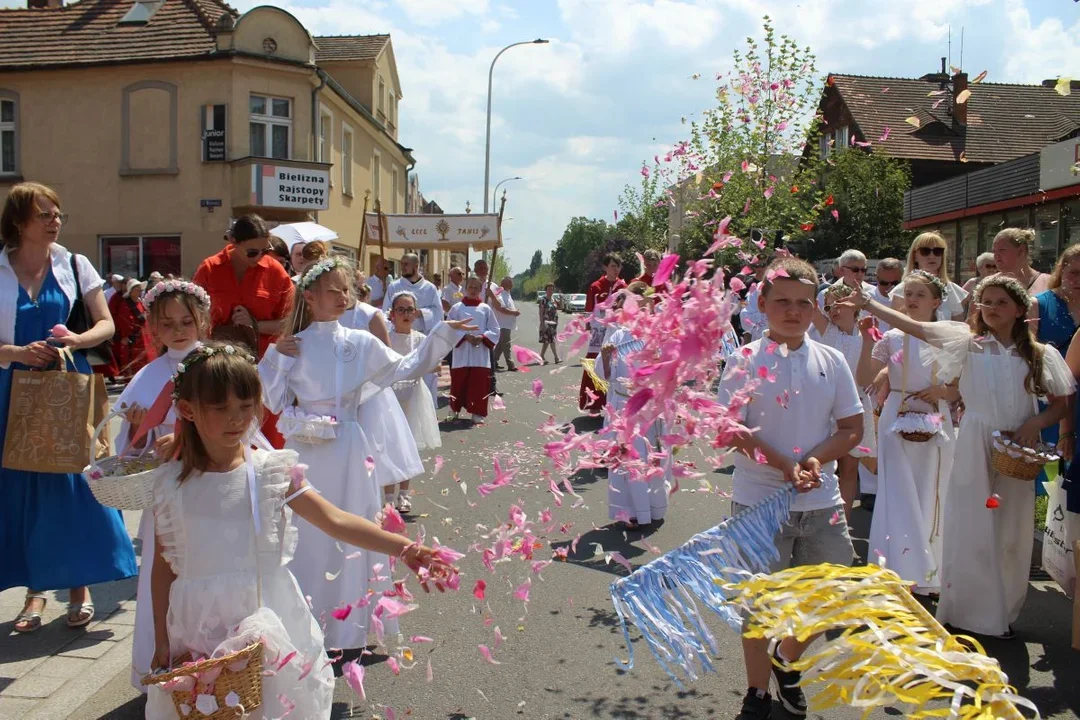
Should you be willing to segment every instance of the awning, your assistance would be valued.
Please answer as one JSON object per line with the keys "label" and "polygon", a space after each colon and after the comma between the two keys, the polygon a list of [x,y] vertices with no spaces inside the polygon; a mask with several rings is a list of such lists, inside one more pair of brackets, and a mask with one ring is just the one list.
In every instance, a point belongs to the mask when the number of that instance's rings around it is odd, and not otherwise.
{"label": "awning", "polygon": [[408,214],[383,216],[387,230],[386,237],[382,239],[378,213],[367,213],[365,217],[366,227],[366,240],[369,246],[380,244],[380,239],[385,247],[415,250],[424,249],[441,249],[465,251],[471,248],[475,250],[490,250],[502,246],[500,216],[496,214]]}

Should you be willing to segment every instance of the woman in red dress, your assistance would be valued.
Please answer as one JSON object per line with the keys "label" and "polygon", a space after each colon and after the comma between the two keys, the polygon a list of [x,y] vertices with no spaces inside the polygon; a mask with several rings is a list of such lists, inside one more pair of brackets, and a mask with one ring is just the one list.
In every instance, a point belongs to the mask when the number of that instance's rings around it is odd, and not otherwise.
{"label": "woman in red dress", "polygon": [[113,352],[121,380],[128,380],[145,365],[148,360],[145,328],[146,312],[141,300],[146,285],[133,278],[128,280],[122,295],[119,299],[113,298],[115,302],[112,309],[115,328],[113,343]]}
{"label": "woman in red dress", "polygon": [[[585,311],[590,314],[594,313],[596,306],[604,302],[611,293],[627,287],[626,282],[618,276],[622,266],[621,258],[615,253],[606,253],[602,259],[605,275],[590,285],[587,292]],[[579,393],[579,407],[583,412],[600,413],[606,404],[606,393],[595,387],[592,379],[587,372],[583,372]],[[607,326],[597,323],[590,323],[590,338],[586,359],[592,359],[598,356],[605,332]]]}
{"label": "woman in red dress", "polygon": [[[253,329],[257,336],[257,347],[253,349],[260,359],[272,341],[280,333],[283,319],[292,301],[294,286],[286,270],[269,255],[272,248],[268,227],[260,216],[252,214],[241,217],[234,224],[226,237],[228,244],[222,251],[204,260],[197,269],[192,281],[204,288],[211,298],[211,330],[221,332],[227,325]],[[284,447],[284,440],[276,429],[276,416],[268,414],[262,429],[268,440],[277,448]]]}

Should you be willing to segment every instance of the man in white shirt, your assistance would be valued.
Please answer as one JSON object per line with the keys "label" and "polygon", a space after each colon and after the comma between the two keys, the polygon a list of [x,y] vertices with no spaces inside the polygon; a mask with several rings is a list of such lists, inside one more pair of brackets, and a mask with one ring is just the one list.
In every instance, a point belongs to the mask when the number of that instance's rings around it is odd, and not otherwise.
{"label": "man in white shirt", "polygon": [[[827,563],[851,565],[853,554],[836,473],[836,460],[857,447],[863,432],[862,408],[852,373],[841,353],[806,336],[813,317],[817,276],[811,265],[793,258],[783,258],[770,265],[770,270],[783,270],[785,274],[763,281],[758,305],[767,320],[768,333],[751,343],[729,361],[719,392],[721,402],[728,403],[741,391],[745,395],[748,380],[768,376],[749,392],[749,402],[742,407],[743,422],[751,431],[734,438],[733,514],[757,504],[790,483],[800,492],[791,501],[790,520],[774,538],[780,559],[769,569],[774,572],[794,566]],[[807,708],[799,672],[789,668],[816,637],[801,642],[786,636],[769,657],[769,640],[742,640],[749,688],[739,718],[769,718],[771,713],[770,673],[777,679],[779,701],[790,713],[805,717]]]}
{"label": "man in white shirt", "polygon": [[464,289],[462,284],[464,281],[464,272],[461,267],[456,266],[451,268],[448,274],[449,280],[444,286],[441,291],[441,301],[444,312],[448,313],[451,307],[458,302],[464,297]]}
{"label": "man in white shirt", "polygon": [[[893,302],[889,297],[890,293],[901,283],[905,265],[897,258],[886,258],[879,261],[876,270],[876,277],[877,283],[874,290],[871,294],[873,299],[884,305],[891,307]],[[886,332],[891,328],[888,324],[878,319],[877,326],[882,333]]]}
{"label": "man in white shirt", "polygon": [[413,328],[417,331],[426,334],[430,333],[443,318],[442,304],[438,291],[433,284],[422,276],[419,270],[419,256],[414,253],[406,253],[401,259],[402,276],[390,283],[386,291],[381,306],[384,313],[389,314],[393,299],[399,292],[410,291],[416,298],[417,306],[420,316],[414,322]]}
{"label": "man in white shirt", "polygon": [[[497,295],[503,309],[495,312],[500,328],[500,339],[495,348],[494,355],[497,364],[500,357],[505,356],[507,369],[512,372],[517,370],[511,354],[511,341],[512,333],[516,328],[516,324],[521,313],[517,309],[512,297],[513,279],[509,276],[502,278],[500,290]],[[495,369],[503,369],[496,364]]]}
{"label": "man in white shirt", "polygon": [[383,307],[387,286],[393,279],[390,275],[390,267],[388,262],[381,258],[375,262],[374,269],[374,274],[368,277],[366,284],[371,288],[371,294],[368,303],[374,307],[379,308]]}
{"label": "man in white shirt", "polygon": [[[499,286],[489,280],[489,266],[486,260],[480,259],[474,263],[474,272],[481,281],[484,289],[481,295],[481,300],[490,306],[498,318],[498,312],[505,310],[497,294],[500,290]],[[493,347],[490,359],[492,371],[491,376],[491,387],[490,391],[492,395],[502,395],[497,388],[495,351]]]}
{"label": "man in white shirt", "polygon": [[[833,271],[837,278],[833,285],[846,283],[852,285],[858,281],[866,292],[873,293],[876,288],[865,281],[868,269],[866,256],[860,250],[848,249],[841,254]],[[818,307],[824,307],[824,300],[825,290],[821,290],[817,296]]]}

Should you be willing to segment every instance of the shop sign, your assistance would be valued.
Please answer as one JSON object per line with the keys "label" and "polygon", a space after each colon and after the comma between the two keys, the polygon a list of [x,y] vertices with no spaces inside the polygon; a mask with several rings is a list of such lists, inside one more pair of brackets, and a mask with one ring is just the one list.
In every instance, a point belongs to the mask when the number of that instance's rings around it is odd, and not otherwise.
{"label": "shop sign", "polygon": [[328,170],[299,168],[257,163],[251,166],[251,176],[252,190],[251,205],[256,206],[308,210],[324,210],[328,208],[330,179]]}
{"label": "shop sign", "polygon": [[208,105],[202,107],[202,162],[227,162],[226,104]]}

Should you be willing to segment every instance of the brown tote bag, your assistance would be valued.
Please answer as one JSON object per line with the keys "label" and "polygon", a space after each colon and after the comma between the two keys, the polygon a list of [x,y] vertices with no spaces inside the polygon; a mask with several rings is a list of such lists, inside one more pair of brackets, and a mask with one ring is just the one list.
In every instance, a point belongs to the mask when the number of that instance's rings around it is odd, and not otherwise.
{"label": "brown tote bag", "polygon": [[13,375],[7,428],[3,451],[3,465],[5,469],[56,474],[81,473],[100,450],[91,447],[96,420],[108,402],[103,376],[69,371],[68,364],[75,367],[71,352],[65,348],[60,350],[59,370],[39,371],[16,370]]}

